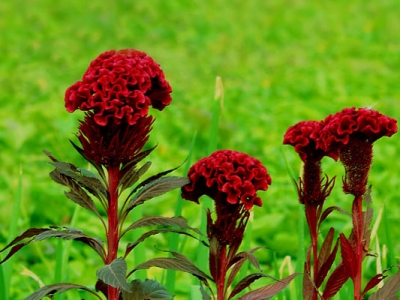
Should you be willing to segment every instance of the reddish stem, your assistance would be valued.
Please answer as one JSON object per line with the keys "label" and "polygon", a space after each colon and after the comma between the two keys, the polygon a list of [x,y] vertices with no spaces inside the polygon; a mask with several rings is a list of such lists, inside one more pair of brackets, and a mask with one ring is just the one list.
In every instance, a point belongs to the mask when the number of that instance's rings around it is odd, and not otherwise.
{"label": "reddish stem", "polygon": [[218,260],[217,265],[218,263],[217,272],[216,284],[217,286],[217,300],[224,300],[225,298],[225,285],[227,261],[226,252],[226,245],[219,245],[217,254]]}
{"label": "reddish stem", "polygon": [[364,248],[363,241],[363,223],[362,200],[362,195],[355,197],[353,204],[353,215],[352,213],[355,238],[355,242],[356,262],[357,271],[356,275],[354,279],[354,300],[361,300],[362,269],[363,255]]}
{"label": "reddish stem", "polygon": [[[118,246],[119,238],[118,223],[118,201],[119,195],[118,191],[119,181],[119,171],[120,171],[118,166],[114,167],[108,167],[108,184],[109,200],[107,212],[108,218],[107,242],[108,250],[106,260],[106,264],[110,264],[114,260],[117,258]],[[118,300],[119,293],[119,289],[108,285],[108,300]]]}
{"label": "reddish stem", "polygon": [[[306,214],[307,222],[309,227],[312,245],[313,259],[313,278],[314,284],[316,280],[318,275],[318,225],[317,206],[311,205],[307,205],[306,203]],[[318,292],[314,287],[312,296],[312,300],[314,300],[318,299]]]}

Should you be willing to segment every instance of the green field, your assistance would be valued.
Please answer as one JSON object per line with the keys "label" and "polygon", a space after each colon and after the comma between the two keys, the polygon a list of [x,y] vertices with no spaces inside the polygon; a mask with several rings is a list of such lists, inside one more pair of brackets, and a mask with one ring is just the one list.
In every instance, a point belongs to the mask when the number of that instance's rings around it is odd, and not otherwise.
{"label": "green field", "polygon": [[[76,206],[64,196],[64,188],[51,181],[48,174],[52,169],[42,149],[49,151],[59,159],[83,167],[88,167],[68,141],[75,140],[80,113],[69,114],[64,107],[64,92],[70,85],[79,80],[89,64],[99,54],[110,49],[133,48],[146,52],[159,63],[173,89],[173,103],[162,112],[152,111],[156,119],[148,146],[158,145],[149,158],[152,162],[151,175],[180,165],[187,159],[192,138],[196,134],[193,162],[207,155],[216,76],[222,77],[225,94],[219,129],[218,149],[233,149],[247,153],[261,160],[271,174],[273,183],[268,191],[262,194],[263,208],[255,208],[251,234],[252,246],[268,246],[257,253],[265,272],[275,276],[274,265],[289,255],[294,266],[298,260],[298,238],[299,204],[285,161],[285,156],[292,172],[299,173],[300,160],[291,147],[282,145],[283,135],[288,127],[302,120],[319,120],[346,107],[371,107],[396,119],[400,119],[400,32],[399,28],[400,4],[395,0],[367,1],[306,1],[302,0],[272,1],[207,0],[89,1],[14,0],[0,2],[0,249],[10,240],[10,228],[14,201],[21,201],[15,232],[20,233],[28,228],[70,224]],[[395,156],[400,150],[400,134],[377,141],[374,147],[374,162],[370,175],[375,220],[384,204],[388,211],[377,232],[381,248],[390,245],[390,255],[400,261],[399,193],[400,179],[400,161]],[[52,240],[30,246],[18,253],[13,261],[10,299],[21,299],[40,286],[36,280],[20,273],[27,270],[36,274],[44,284],[53,283],[58,243]],[[68,276],[70,281],[94,286],[95,272],[101,262],[91,251],[80,244],[73,242],[70,253]],[[178,194],[176,190],[143,205],[143,215],[173,216]],[[326,158],[323,168],[331,176],[338,174],[336,186],[326,205],[340,205],[349,210],[352,198],[341,193],[341,165]],[[87,211],[79,210],[74,226],[96,236],[102,235],[100,224]],[[157,249],[168,249],[167,236],[157,236],[145,242],[147,258],[166,255]],[[184,206],[183,214],[193,227],[200,223],[200,206],[188,201]],[[189,276],[177,273],[177,299],[186,299],[192,280]],[[324,226],[326,230],[331,226],[348,233],[351,220],[339,214],[334,215]],[[197,244],[187,238],[182,251],[193,258]],[[146,276],[162,281],[162,272],[151,268]],[[375,258],[366,265],[366,277],[374,276]],[[182,175],[182,168],[174,173]],[[384,268],[388,263],[384,256]]]}

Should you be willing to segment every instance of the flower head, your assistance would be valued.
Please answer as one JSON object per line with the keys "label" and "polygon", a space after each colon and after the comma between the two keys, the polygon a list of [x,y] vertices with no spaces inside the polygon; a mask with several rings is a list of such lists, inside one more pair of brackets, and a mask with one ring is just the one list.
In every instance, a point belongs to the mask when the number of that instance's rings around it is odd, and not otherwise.
{"label": "flower head", "polygon": [[65,95],[65,104],[67,111],[72,112],[77,109],[93,112],[94,121],[99,125],[104,126],[110,121],[117,124],[124,122],[130,125],[134,125],[140,117],[145,117],[148,113],[149,106],[161,110],[171,102],[171,88],[158,64],[149,56],[146,53],[131,49],[126,49],[117,51],[114,50],[102,53],[92,62],[83,76],[82,80],[77,82],[67,89]]}
{"label": "flower head", "polygon": [[120,124],[111,123],[104,126],[99,126],[93,117],[93,113],[88,112],[79,127],[79,131],[77,136],[83,148],[81,152],[83,156],[97,166],[116,166],[127,163],[134,159],[140,152],[149,138],[149,134],[151,131],[151,126],[154,120],[151,116],[139,118],[134,125]]}
{"label": "flower head", "polygon": [[182,188],[182,197],[188,200],[194,201],[198,203],[198,199],[203,195],[207,195],[216,201],[216,206],[220,202],[228,203],[234,205],[244,205],[245,209],[249,209],[254,205],[262,206],[262,201],[257,195],[257,190],[267,190],[271,182],[271,178],[266,169],[259,160],[240,152],[229,150],[220,150],[213,153],[208,157],[201,159],[190,168],[188,175],[191,181],[190,183]]}
{"label": "flower head", "polygon": [[320,132],[320,137],[318,141],[318,148],[328,151],[332,153],[336,153],[336,159],[337,159],[339,149],[343,146],[348,144],[351,138],[357,138],[371,144],[377,140],[384,136],[391,136],[397,132],[397,121],[374,110],[366,108],[361,108],[357,110],[354,108],[345,108],[340,112],[333,115],[329,115],[324,121],[323,129]]}
{"label": "flower head", "polygon": [[308,158],[321,159],[326,153],[322,150],[316,148],[317,139],[322,126],[322,122],[316,121],[301,121],[293,126],[289,127],[284,136],[283,144],[288,144],[293,146],[295,150],[300,156],[300,157],[304,163]]}
{"label": "flower head", "polygon": [[317,147],[335,154],[335,159],[339,158],[345,169],[345,177],[343,183],[343,188],[344,192],[358,196],[363,195],[366,191],[366,187],[368,179],[368,175],[372,162],[372,144],[377,140],[384,136],[391,136],[397,132],[397,121],[374,110],[366,108],[361,108],[357,110],[353,107],[344,109],[340,112],[333,115],[329,115],[324,121],[325,125],[320,132],[320,136]]}

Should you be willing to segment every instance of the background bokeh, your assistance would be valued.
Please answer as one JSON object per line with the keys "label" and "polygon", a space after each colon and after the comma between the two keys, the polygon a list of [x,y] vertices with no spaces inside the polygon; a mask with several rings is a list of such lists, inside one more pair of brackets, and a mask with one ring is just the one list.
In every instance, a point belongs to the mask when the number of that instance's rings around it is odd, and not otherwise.
{"label": "background bokeh", "polygon": [[[18,195],[18,180],[22,178],[21,208],[18,233],[27,228],[69,223],[75,206],[63,196],[64,188],[52,182],[47,174],[52,171],[42,150],[46,149],[59,159],[85,167],[85,163],[73,149],[68,139],[74,140],[80,113],[68,114],[64,108],[64,91],[80,78],[90,62],[99,54],[110,49],[133,48],[144,51],[160,64],[173,89],[173,103],[162,112],[152,111],[156,118],[149,146],[158,145],[150,157],[153,163],[150,173],[173,168],[183,163],[188,154],[192,138],[196,132],[194,160],[208,155],[208,142],[216,76],[222,77],[225,92],[217,149],[236,149],[256,157],[266,165],[273,179],[272,187],[263,195],[263,208],[256,208],[251,233],[254,246],[264,245],[273,250],[260,252],[259,257],[266,271],[270,268],[274,252],[279,261],[288,255],[296,262],[299,202],[285,163],[285,156],[290,169],[297,174],[301,162],[290,146],[282,146],[283,135],[288,127],[299,121],[311,119],[319,120],[346,107],[371,107],[394,118],[400,118],[400,35],[399,26],[400,6],[397,0],[365,1],[360,0],[348,1],[261,0],[243,1],[204,0],[90,1],[15,0],[0,2],[0,246],[6,245],[13,203]],[[392,238],[398,262],[400,248],[399,209],[400,163],[397,157],[400,147],[400,135],[376,141],[374,161],[370,177],[375,218],[380,208],[387,205],[390,237],[380,227],[378,233],[382,245]],[[17,255],[14,271],[12,296],[17,299],[39,287],[35,281],[20,274],[24,267],[36,273],[46,285],[53,279],[52,262],[55,257],[55,243],[50,241],[26,249]],[[86,248],[77,245],[71,256],[71,280],[93,285],[98,261]],[[342,167],[327,158],[323,167],[330,176],[338,174],[337,183],[329,204],[350,207],[351,198],[340,193]],[[161,197],[143,208],[144,215],[173,215],[178,192]],[[101,235],[101,227],[90,214],[82,211],[77,221],[79,228],[94,235]],[[194,226],[199,222],[199,205],[185,202],[184,214]],[[349,228],[349,219],[336,213],[326,225],[345,230]],[[149,244],[149,257],[159,254],[153,245],[165,241],[160,237]],[[190,240],[185,247],[191,249]]]}

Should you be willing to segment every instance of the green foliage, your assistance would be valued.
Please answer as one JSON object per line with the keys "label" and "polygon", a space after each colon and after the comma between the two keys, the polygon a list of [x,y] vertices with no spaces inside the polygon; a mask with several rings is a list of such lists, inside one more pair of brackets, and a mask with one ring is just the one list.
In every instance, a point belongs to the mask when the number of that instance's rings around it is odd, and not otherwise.
{"label": "green foliage", "polygon": [[[371,106],[392,117],[400,119],[400,88],[399,84],[400,52],[400,32],[397,28],[400,7],[396,0],[386,0],[367,3],[361,0],[320,2],[294,1],[165,1],[161,0],[145,1],[82,2],[77,0],[55,3],[49,0],[35,0],[28,6],[22,1],[3,1],[0,6],[2,40],[0,62],[0,245],[2,249],[10,237],[9,227],[12,217],[12,202],[18,195],[20,165],[24,171],[20,215],[17,225],[17,233],[27,228],[59,224],[69,225],[75,204],[64,197],[62,187],[53,183],[48,175],[52,167],[44,167],[47,161],[42,149],[50,151],[58,158],[82,166],[83,159],[72,149],[68,139],[76,140],[77,116],[65,112],[63,101],[65,89],[78,80],[90,61],[105,50],[131,47],[145,51],[160,63],[174,91],[172,105],[161,112],[152,112],[156,119],[148,147],[158,145],[149,158],[153,163],[150,172],[156,173],[181,164],[187,157],[193,133],[197,132],[192,161],[207,155],[212,115],[215,77],[220,76],[224,83],[224,109],[219,119],[220,130],[217,149],[230,148],[245,152],[260,159],[267,167],[274,181],[263,200],[264,206],[256,209],[252,235],[254,246],[264,245],[277,251],[278,264],[287,255],[298,261],[299,252],[288,237],[297,236],[300,231],[297,198],[281,152],[282,137],[287,127],[301,120],[320,119],[347,106]],[[388,260],[383,269],[398,262],[400,228],[396,226],[400,212],[398,206],[400,161],[395,159],[400,147],[400,135],[384,138],[376,143],[370,182],[373,186],[374,213],[385,203],[385,224],[378,229],[381,244],[389,246]],[[23,264],[47,284],[54,278],[52,271],[58,241],[48,240],[42,246],[30,245],[20,251],[14,260],[10,299],[20,299],[38,288],[37,282],[20,274]],[[70,281],[93,286],[91,274],[95,274],[99,261],[92,257],[92,252],[75,243],[70,252]],[[169,193],[153,203],[143,204],[143,215],[173,216],[177,194]],[[332,218],[324,225],[325,234],[329,227],[348,230],[351,219],[332,212]],[[81,212],[79,218],[84,221],[91,236],[100,236],[97,219],[86,210]],[[184,203],[183,214],[191,222],[198,222],[199,206],[193,203]],[[350,199],[341,194],[340,177],[332,194],[332,202],[350,206]],[[297,154],[287,151],[287,164],[296,174],[300,164]],[[260,253],[260,263],[265,273],[272,262],[272,256]],[[193,257],[198,246],[196,242],[186,242],[183,252]],[[336,173],[338,166],[330,161],[323,162],[328,174]],[[155,252],[153,240],[145,245],[149,255]],[[178,290],[176,299],[187,299],[186,291]],[[148,276],[161,278],[161,274],[152,269]],[[177,279],[184,287],[185,277],[177,273]],[[157,242],[160,248],[169,243],[161,238]]]}

